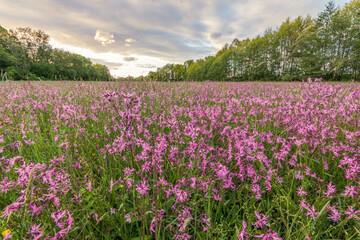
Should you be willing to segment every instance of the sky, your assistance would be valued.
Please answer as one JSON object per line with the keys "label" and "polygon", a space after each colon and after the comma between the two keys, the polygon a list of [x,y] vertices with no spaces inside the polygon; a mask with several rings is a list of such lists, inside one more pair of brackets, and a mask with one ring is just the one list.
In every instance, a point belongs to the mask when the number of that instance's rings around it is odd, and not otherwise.
{"label": "sky", "polygon": [[[266,29],[278,27],[288,16],[292,19],[300,15],[304,17],[308,14],[313,17],[323,10],[328,0],[182,0],[0,0],[0,25],[8,29],[14,29],[18,27],[28,27],[45,31],[51,38],[50,44],[54,47],[80,54],[90,59],[95,63],[99,63],[108,66],[112,75],[124,77],[130,75],[134,76],[145,75],[150,71],[154,71],[168,63],[182,63],[187,60],[203,58],[206,56],[213,55],[227,43],[231,43],[235,39],[251,38],[262,34]],[[343,6],[346,0],[334,0],[336,6]]]}

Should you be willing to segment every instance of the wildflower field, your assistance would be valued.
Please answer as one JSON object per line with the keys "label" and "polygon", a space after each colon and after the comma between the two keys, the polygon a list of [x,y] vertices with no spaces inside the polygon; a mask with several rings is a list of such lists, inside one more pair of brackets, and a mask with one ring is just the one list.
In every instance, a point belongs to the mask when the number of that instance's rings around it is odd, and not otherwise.
{"label": "wildflower field", "polygon": [[360,239],[360,85],[356,83],[327,83],[323,82],[287,83],[142,83],[13,82],[0,84],[0,227],[0,239],[125,239],[133,240],[150,239],[312,239]]}

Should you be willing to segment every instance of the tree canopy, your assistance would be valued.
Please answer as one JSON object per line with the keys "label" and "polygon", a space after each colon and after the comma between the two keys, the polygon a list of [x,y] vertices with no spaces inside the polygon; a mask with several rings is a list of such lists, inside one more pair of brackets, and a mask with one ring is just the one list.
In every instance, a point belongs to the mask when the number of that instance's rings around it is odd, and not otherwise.
{"label": "tree canopy", "polygon": [[108,81],[112,79],[109,70],[105,65],[93,64],[88,58],[62,50],[52,48],[49,43],[50,37],[44,32],[40,30],[34,30],[30,28],[18,28],[14,30],[7,30],[0,26],[0,68],[1,72],[6,74],[9,79],[16,80],[26,79],[33,80],[61,80]]}
{"label": "tree canopy", "polygon": [[150,72],[145,78],[149,81],[203,81],[207,80],[216,81],[251,81],[255,80],[278,81],[293,81],[311,77],[321,77],[327,80],[359,80],[360,58],[360,0],[353,0],[341,8],[336,7],[333,1],[329,2],[321,13],[315,18],[300,16],[292,20],[288,17],[277,29],[267,29],[262,36],[258,36],[252,39],[234,40],[231,44],[227,44],[214,56],[210,56],[195,61],[189,60],[182,65],[176,64],[168,64],[154,72]]}

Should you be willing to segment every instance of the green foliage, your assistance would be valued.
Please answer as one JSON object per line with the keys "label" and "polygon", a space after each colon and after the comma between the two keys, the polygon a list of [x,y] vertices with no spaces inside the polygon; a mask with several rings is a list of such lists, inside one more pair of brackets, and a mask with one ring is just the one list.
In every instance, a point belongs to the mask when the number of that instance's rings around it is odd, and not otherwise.
{"label": "green foliage", "polygon": [[8,79],[19,80],[23,79],[36,80],[74,80],[107,81],[112,80],[109,70],[106,66],[98,64],[94,64],[88,59],[80,55],[52,48],[49,43],[50,36],[40,30],[34,30],[30,28],[20,28],[8,31],[4,28],[0,26],[0,70],[7,73]]}
{"label": "green foliage", "polygon": [[163,68],[159,68],[157,72],[151,72],[146,78],[150,81],[192,81],[226,81],[230,80],[243,81],[263,80],[278,81],[297,81],[311,77],[322,77],[326,80],[359,80],[360,58],[360,0],[353,0],[340,9],[333,2],[329,2],[317,18],[313,19],[309,16],[304,17],[300,16],[292,20],[288,18],[276,29],[269,29],[261,36],[251,39],[240,40],[236,39],[230,44],[225,44],[223,48],[219,50],[215,56],[206,57],[195,61],[191,60],[184,62],[182,71],[177,71],[177,79],[163,73],[175,72],[179,65],[168,64]]}
{"label": "green foliage", "polygon": [[15,64],[16,60],[16,58],[9,53],[4,48],[0,47],[0,68],[3,69],[4,69]]}

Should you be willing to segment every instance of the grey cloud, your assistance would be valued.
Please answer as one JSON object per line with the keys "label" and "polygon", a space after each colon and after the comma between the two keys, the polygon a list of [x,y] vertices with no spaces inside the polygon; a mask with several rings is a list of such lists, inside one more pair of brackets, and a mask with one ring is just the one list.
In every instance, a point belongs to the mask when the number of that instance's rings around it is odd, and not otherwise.
{"label": "grey cloud", "polygon": [[131,62],[129,61],[134,61],[138,60],[134,57],[124,57],[123,60],[126,61]]}
{"label": "grey cloud", "polygon": [[219,39],[222,35],[222,33],[218,32],[214,33],[213,33],[209,36],[213,39]]}
{"label": "grey cloud", "polygon": [[228,35],[232,35],[234,32],[234,30],[232,29],[230,29],[226,31],[227,36]]}
{"label": "grey cloud", "polygon": [[140,68],[156,68],[159,67],[151,64],[150,64],[137,64],[136,66]]}
{"label": "grey cloud", "polygon": [[[145,56],[156,57],[169,62],[177,62],[181,63],[188,59],[200,58],[214,53],[227,42],[231,43],[234,38],[240,39],[255,36],[263,33],[266,28],[279,26],[289,15],[292,19],[299,15],[304,15],[308,13],[314,16],[323,9],[328,0],[316,0],[290,1],[285,4],[283,0],[176,0],[171,1],[165,0],[26,0],[0,0],[1,4],[0,13],[0,22],[4,27],[9,28],[30,26],[35,29],[42,29],[55,40],[61,43],[83,48],[90,49],[95,52],[109,52],[130,56]],[[97,29],[109,34],[101,38],[106,44],[101,44],[93,39]],[[129,46],[125,46],[125,39],[136,39]],[[336,0],[336,4],[341,4],[346,0]],[[108,67],[114,64],[103,61]],[[129,57],[127,61],[134,60]]]}
{"label": "grey cloud", "polygon": [[106,65],[112,67],[119,67],[125,65],[122,63],[114,62],[102,61],[102,63],[100,64]]}
{"label": "grey cloud", "polygon": [[109,67],[111,69],[116,69],[124,65],[123,63],[115,62],[105,61],[107,60],[101,59],[91,58],[92,62],[99,64],[105,65]]}

